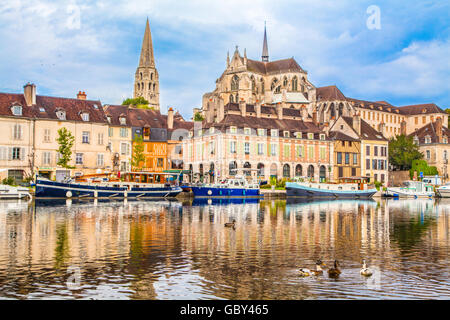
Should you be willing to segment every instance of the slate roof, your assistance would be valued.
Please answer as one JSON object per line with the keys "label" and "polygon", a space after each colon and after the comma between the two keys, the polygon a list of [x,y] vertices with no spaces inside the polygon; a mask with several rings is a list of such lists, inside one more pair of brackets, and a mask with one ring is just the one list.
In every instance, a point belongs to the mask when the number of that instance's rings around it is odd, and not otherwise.
{"label": "slate roof", "polygon": [[[411,137],[415,137],[416,135],[419,139],[419,144],[425,144],[425,137],[428,136],[431,138],[431,143],[438,143],[438,138],[436,128],[436,121],[432,123],[430,123],[417,130],[409,135]],[[450,129],[444,126],[442,126],[442,134],[443,136],[447,136],[448,141],[450,141]]]}
{"label": "slate roof", "polygon": [[[387,139],[378,131],[371,126],[367,122],[362,119],[361,120],[361,132],[360,136],[362,140],[373,140],[386,141],[389,139]],[[353,128],[353,118],[351,117],[342,117],[347,123],[349,126]]]}

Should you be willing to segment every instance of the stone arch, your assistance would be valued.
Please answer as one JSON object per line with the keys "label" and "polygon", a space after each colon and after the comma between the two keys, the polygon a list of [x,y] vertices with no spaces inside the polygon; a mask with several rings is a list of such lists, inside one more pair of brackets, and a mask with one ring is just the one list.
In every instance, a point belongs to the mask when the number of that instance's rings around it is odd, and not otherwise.
{"label": "stone arch", "polygon": [[265,176],[264,171],[265,166],[264,165],[263,163],[258,163],[257,166],[257,176],[259,177],[263,177]]}
{"label": "stone arch", "polygon": [[298,91],[298,80],[297,76],[294,76],[291,82],[291,87],[292,91]]}
{"label": "stone arch", "polygon": [[237,165],[236,161],[231,161],[229,164],[229,175],[231,176],[235,176],[237,173]]}
{"label": "stone arch", "polygon": [[297,164],[295,168],[295,176],[297,177],[301,177],[303,174],[302,168],[303,169],[301,164]]}
{"label": "stone arch", "polygon": [[313,165],[309,165],[307,170],[307,174],[308,178],[314,178],[314,172],[315,170]]}
{"label": "stone arch", "polygon": [[319,175],[320,181],[324,181],[326,178],[326,167],[323,165],[321,165],[319,171]]}
{"label": "stone arch", "polygon": [[284,164],[283,167],[283,177],[286,178],[290,178],[290,168],[289,164]]}
{"label": "stone arch", "polygon": [[[244,163],[243,168],[246,169],[251,169],[251,166],[250,161],[249,163],[248,161]],[[244,175],[247,176],[251,176],[251,171],[249,170],[244,170]]]}

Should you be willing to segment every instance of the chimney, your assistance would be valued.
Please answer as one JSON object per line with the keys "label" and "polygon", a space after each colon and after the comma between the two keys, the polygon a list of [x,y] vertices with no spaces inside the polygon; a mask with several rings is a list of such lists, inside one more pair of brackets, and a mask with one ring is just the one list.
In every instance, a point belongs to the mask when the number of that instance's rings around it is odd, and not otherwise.
{"label": "chimney", "polygon": [[167,123],[168,129],[173,129],[174,116],[174,112],[173,108],[169,108],[168,112]]}
{"label": "chimney", "polygon": [[30,107],[34,105],[36,105],[36,86],[33,84],[27,83],[24,87],[24,96],[26,103],[27,106]]}
{"label": "chimney", "polygon": [[261,116],[261,104],[260,100],[256,100],[255,109],[257,118],[260,118]]}
{"label": "chimney", "polygon": [[401,135],[405,135],[406,137],[406,122],[404,119],[401,123],[400,128],[400,133]]}
{"label": "chimney", "polygon": [[314,110],[313,114],[312,119],[314,125],[318,125],[317,116],[317,111]]}
{"label": "chimney", "polygon": [[353,128],[359,136],[360,134],[361,136],[361,120],[359,112],[355,114],[353,120]]}
{"label": "chimney", "polygon": [[246,104],[243,98],[241,98],[241,100],[239,102],[239,108],[241,112],[241,114],[244,118],[246,115]]}
{"label": "chimney", "polygon": [[79,91],[79,93],[77,95],[77,99],[82,100],[86,100],[87,96],[85,92]]}
{"label": "chimney", "polygon": [[438,138],[438,143],[442,143],[443,139],[442,138],[442,118],[440,117],[438,117],[436,121],[435,126],[436,134]]}

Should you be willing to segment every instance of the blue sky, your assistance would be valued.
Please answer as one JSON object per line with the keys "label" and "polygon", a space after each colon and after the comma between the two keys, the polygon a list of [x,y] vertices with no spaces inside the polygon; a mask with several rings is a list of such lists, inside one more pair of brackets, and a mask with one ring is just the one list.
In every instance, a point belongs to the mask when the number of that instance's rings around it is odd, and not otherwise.
{"label": "blue sky", "polygon": [[[120,104],[125,97],[131,97],[135,72],[138,62],[146,18],[149,16],[157,65],[160,77],[161,109],[165,113],[168,106],[176,107],[187,118],[192,117],[192,107],[200,107],[202,94],[214,90],[216,80],[225,69],[227,50],[232,54],[236,45],[252,59],[260,59],[262,47],[264,21],[267,21],[270,60],[292,57],[309,73],[309,78],[315,86],[337,85],[346,96],[366,100],[385,100],[395,105],[403,105],[434,102],[442,108],[450,108],[450,1],[349,1],[345,0],[287,1],[232,0],[228,1],[202,0],[181,1],[163,0],[96,1],[86,0],[0,0],[0,92],[21,92],[23,85],[29,81],[37,85],[38,94],[68,97],[74,97],[79,90],[86,91],[89,99],[99,99],[105,104]],[[380,8],[380,29],[368,29],[366,22],[371,15],[366,11],[371,4]]]}

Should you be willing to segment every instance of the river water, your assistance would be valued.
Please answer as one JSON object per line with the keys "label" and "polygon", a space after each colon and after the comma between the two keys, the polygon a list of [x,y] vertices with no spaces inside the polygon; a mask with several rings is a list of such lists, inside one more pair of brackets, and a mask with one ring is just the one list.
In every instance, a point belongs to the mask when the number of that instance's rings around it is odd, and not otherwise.
{"label": "river water", "polygon": [[[66,200],[34,203],[20,202],[0,202],[0,299],[300,299],[450,299],[450,201],[424,200],[321,201],[317,202],[262,201],[248,200],[187,202],[167,201],[124,201],[111,202]],[[299,267],[313,268],[316,259],[322,259],[329,267],[336,258],[340,262],[342,273],[338,279],[331,279],[326,276],[300,278],[298,272]],[[359,274],[362,259],[366,259],[374,273],[372,277],[365,278]],[[236,219],[236,228],[225,228],[224,223]]]}

